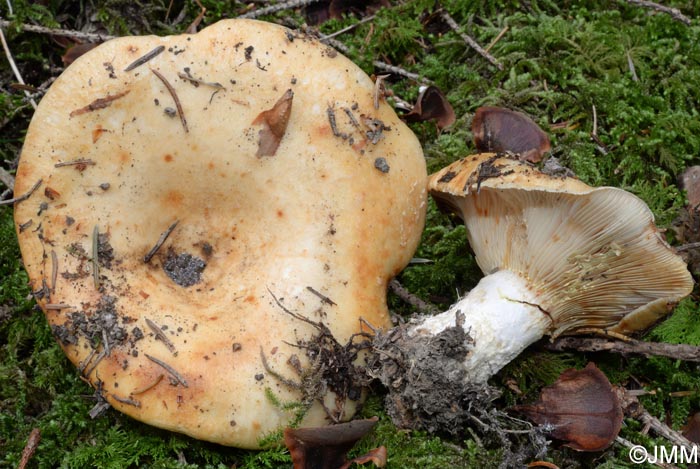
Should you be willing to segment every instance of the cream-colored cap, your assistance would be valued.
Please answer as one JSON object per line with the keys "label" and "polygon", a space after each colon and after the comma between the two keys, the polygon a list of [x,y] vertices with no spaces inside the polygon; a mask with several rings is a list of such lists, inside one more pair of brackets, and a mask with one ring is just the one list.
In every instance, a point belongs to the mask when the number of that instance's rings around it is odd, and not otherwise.
{"label": "cream-colored cap", "polygon": [[525,278],[537,295],[539,305],[552,319],[551,335],[555,336],[586,328],[607,328],[617,332],[628,333],[646,328],[670,311],[670,307],[692,291],[693,281],[684,262],[665,241],[654,224],[653,215],[641,199],[621,189],[609,187],[593,188],[574,178],[548,176],[531,165],[506,156],[486,153],[465,157],[429,177],[429,190],[437,202],[455,211],[465,222],[469,240],[479,266],[486,275],[501,270],[513,271]]}
{"label": "cream-colored cap", "polygon": [[[41,102],[28,131],[17,174],[15,194],[23,194],[40,180],[40,188],[14,209],[23,259],[39,302],[66,353],[113,407],[144,422],[218,443],[254,449],[262,436],[288,423],[292,413],[273,404],[266,389],[283,404],[303,399],[300,392],[287,386],[264,368],[262,354],[274,372],[299,382],[295,356],[308,368],[305,349],[296,347],[319,332],[311,325],[285,313],[281,307],[327,326],[341,344],[362,329],[360,317],[375,327],[390,327],[385,299],[387,282],[408,263],[421,236],[426,206],[426,169],[420,143],[386,103],[373,106],[373,81],[348,59],[314,39],[271,23],[226,19],[194,35],[126,37],[109,41],[80,57],[57,79]],[[351,418],[355,406],[347,396],[335,396],[330,383],[324,404],[339,420]],[[317,401],[303,420],[304,426],[318,426],[331,421]]]}

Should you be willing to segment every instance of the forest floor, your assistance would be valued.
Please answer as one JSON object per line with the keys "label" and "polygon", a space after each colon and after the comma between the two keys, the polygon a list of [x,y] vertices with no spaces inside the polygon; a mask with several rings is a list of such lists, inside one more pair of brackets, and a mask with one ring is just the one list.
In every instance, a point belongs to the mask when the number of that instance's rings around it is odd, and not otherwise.
{"label": "forest floor", "polygon": [[[471,123],[477,107],[501,106],[527,113],[549,136],[552,143],[547,158],[555,158],[591,186],[617,186],[635,194],[648,204],[672,246],[696,241],[697,227],[688,228],[687,199],[677,180],[687,168],[700,163],[700,3],[688,1],[667,1],[665,7],[641,1],[527,1],[471,2],[459,0],[272,1],[186,0],[96,0],[75,2],[59,0],[7,0],[0,3],[0,24],[5,44],[0,64],[0,200],[11,199],[13,178],[34,105],[80,50],[74,46],[115,36],[182,34],[192,25],[199,30],[219,20],[245,15],[306,31],[328,40],[370,75],[382,75],[392,103],[415,102],[421,85],[432,84],[442,91],[455,110],[456,122],[440,131],[432,121],[409,124],[423,145],[429,174],[475,151]],[[33,428],[42,436],[26,467],[115,468],[138,467],[210,467],[267,468],[292,467],[288,449],[278,445],[262,451],[244,451],[199,441],[144,425],[112,410],[93,420],[89,416],[95,394],[65,357],[31,295],[17,242],[11,204],[0,208],[0,467],[18,467]],[[382,389],[378,385],[361,411],[361,417],[379,416],[378,426],[350,453],[357,456],[383,444],[388,450],[388,468],[496,467],[506,459],[546,467],[647,467],[630,461],[629,444],[649,448],[673,444],[639,418],[626,416],[618,439],[606,450],[590,453],[576,452],[555,439],[545,444],[528,434],[510,433],[507,445],[475,426],[449,435],[397,429],[385,411]],[[490,381],[501,394],[491,405],[502,410],[531,402],[567,368],[583,369],[592,360],[615,386],[634,392],[647,412],[668,429],[682,432],[700,409],[700,373],[695,362],[668,357],[577,350],[551,351],[546,340],[531,347]],[[407,317],[417,310],[405,300],[409,297],[444,310],[482,277],[468,246],[464,226],[440,211],[431,202],[423,239],[414,257],[431,261],[409,265],[397,278],[402,288],[393,287],[388,300],[393,313]],[[681,302],[669,318],[640,337],[645,341],[700,346],[700,318],[696,294]],[[693,249],[684,250],[695,270]]]}

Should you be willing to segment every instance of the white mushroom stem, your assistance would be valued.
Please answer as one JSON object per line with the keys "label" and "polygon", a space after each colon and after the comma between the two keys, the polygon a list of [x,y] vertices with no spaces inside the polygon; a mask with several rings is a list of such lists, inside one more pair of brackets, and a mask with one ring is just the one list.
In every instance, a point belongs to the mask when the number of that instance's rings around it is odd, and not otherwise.
{"label": "white mushroom stem", "polygon": [[[531,344],[541,339],[553,322],[546,312],[538,307],[535,293],[529,288],[526,280],[519,275],[510,271],[504,270],[484,277],[468,295],[457,302],[448,311],[424,319],[410,330],[409,335],[427,334],[435,335],[459,323],[473,343],[468,344],[469,352],[464,361],[467,382],[475,384],[484,383]],[[463,322],[456,317],[460,312],[463,316]]]}

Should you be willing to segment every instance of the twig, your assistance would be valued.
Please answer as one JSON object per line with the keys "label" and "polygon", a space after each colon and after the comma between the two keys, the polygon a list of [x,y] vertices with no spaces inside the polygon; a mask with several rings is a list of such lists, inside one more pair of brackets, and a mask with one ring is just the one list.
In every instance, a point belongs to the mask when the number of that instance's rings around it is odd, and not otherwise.
{"label": "twig", "polygon": [[394,278],[389,284],[389,287],[392,292],[405,302],[414,307],[421,313],[426,314],[434,314],[440,311],[437,307],[426,302],[411,293]]}
{"label": "twig", "polygon": [[124,70],[124,72],[128,72],[146,63],[154,58],[165,50],[165,45],[160,45],[155,48],[139,58],[127,66]]}
{"label": "twig", "polygon": [[55,291],[57,281],[58,271],[58,259],[55,250],[51,250],[52,267],[51,286],[50,288],[52,292],[56,292]]}
{"label": "twig", "polygon": [[633,81],[638,82],[639,80],[638,75],[637,77],[635,66],[629,51],[627,51],[626,54],[628,65]]}
{"label": "twig", "polygon": [[181,104],[177,95],[174,89],[167,79],[159,72],[154,69],[150,70],[160,79],[167,89],[174,101],[183,127],[186,133],[189,132],[187,123]]}
{"label": "twig", "polygon": [[331,306],[336,306],[337,304],[332,300],[328,297],[324,295],[312,287],[307,285],[306,289],[320,299],[322,303],[327,304]]}
{"label": "twig", "polygon": [[592,137],[597,135],[597,111],[595,106],[593,103],[592,107],[593,125],[593,126],[591,134]]}
{"label": "twig", "polygon": [[152,383],[143,388],[137,390],[130,393],[130,395],[137,395],[142,394],[152,389],[161,382],[165,375],[161,374],[156,379],[153,383]]}
{"label": "twig", "polygon": [[679,246],[675,249],[678,251],[685,251],[700,248],[700,242],[693,242],[695,243],[690,243]]}
{"label": "twig", "polygon": [[679,446],[685,449],[689,455],[693,450],[693,447],[697,445],[687,439],[680,433],[672,429],[655,417],[650,414],[642,405],[636,396],[629,394],[626,389],[617,387],[616,393],[624,413],[630,417],[638,420],[657,434],[670,442],[675,446]]}
{"label": "twig", "polygon": [[[372,62],[374,67],[380,70],[399,75],[412,80],[428,84],[432,84],[432,81],[418,74],[410,72],[400,67],[376,60]],[[329,45],[346,55],[349,53],[349,49],[343,43],[323,34],[319,34],[319,41]]]}
{"label": "twig", "polygon": [[161,329],[158,325],[148,318],[145,318],[146,323],[151,330],[155,334],[156,339],[160,340],[165,344],[169,351],[175,355],[177,355],[176,349],[174,345]]}
{"label": "twig", "polygon": [[16,469],[24,469],[27,465],[34,454],[40,442],[41,438],[41,433],[39,428],[33,428],[31,431],[24,449],[23,449],[20,461]]}
{"label": "twig", "polygon": [[161,235],[153,247],[144,257],[144,263],[149,263],[152,258],[164,243],[175,228],[179,222],[179,220],[177,220],[169,226]]}
{"label": "twig", "polygon": [[[0,41],[2,44],[4,51],[9,63],[12,70],[17,80],[20,84],[25,85],[25,83],[15,63],[3,32],[2,28],[0,28]],[[31,96],[29,91],[25,89],[24,92],[29,101],[35,110],[37,109],[37,105],[35,101]]]}
{"label": "twig", "polygon": [[72,307],[74,306],[63,303],[49,303],[44,305],[44,309],[47,310],[58,310],[69,309],[74,308]]}
{"label": "twig", "polygon": [[356,28],[361,25],[371,21],[377,16],[373,14],[362,19],[356,23],[355,23],[326,36],[325,35],[325,39],[331,39],[350,31]]}
{"label": "twig", "polygon": [[281,12],[281,11],[288,10],[318,2],[319,0],[288,0],[288,1],[273,5],[263,8],[257,9],[239,16],[237,18],[243,18],[254,19],[264,15]]}
{"label": "twig", "polygon": [[680,10],[662,5],[654,2],[643,0],[627,0],[627,3],[652,9],[659,12],[665,13],[670,15],[674,20],[679,21],[687,25],[691,25],[691,20],[680,12]]}
{"label": "twig", "polygon": [[92,238],[92,255],[93,277],[95,289],[99,290],[100,285],[99,272],[99,228],[96,224],[93,229]]}
{"label": "twig", "polygon": [[491,54],[480,46],[475,40],[465,33],[461,31],[461,28],[447,11],[443,10],[440,15],[446,23],[457,33],[458,33],[465,43],[483,57],[500,70],[503,70],[503,65],[498,62]]}
{"label": "twig", "polygon": [[[618,443],[630,449],[634,448],[639,446],[619,436],[617,436],[615,440]],[[657,460],[654,463],[655,465],[664,469],[678,469],[677,467],[669,464],[663,463]]]}
{"label": "twig", "polygon": [[118,402],[129,405],[139,408],[141,407],[141,403],[138,401],[134,400],[130,398],[123,398],[117,395],[111,393],[111,397]]}
{"label": "twig", "polygon": [[55,169],[56,168],[68,166],[82,166],[80,165],[86,166],[90,165],[93,166],[97,164],[92,160],[90,159],[79,158],[79,159],[69,161],[61,162],[54,164]]}
{"label": "twig", "polygon": [[509,27],[505,26],[491,42],[484,50],[488,53],[495,45],[505,34],[509,29]]}
{"label": "twig", "polygon": [[[78,40],[82,42],[101,42],[116,38],[116,36],[97,34],[65,29],[51,28],[28,24],[20,24],[19,26],[23,31],[62,37],[67,37]],[[0,28],[14,27],[16,25],[9,21],[0,18]]]}
{"label": "twig", "polygon": [[186,380],[174,369],[166,363],[148,354],[143,354],[150,360],[160,366],[173,376],[178,383],[182,384],[186,389],[188,386]]}
{"label": "twig", "polygon": [[601,351],[625,354],[638,354],[646,356],[660,356],[675,359],[694,362],[700,362],[700,347],[683,344],[676,344],[649,342],[644,342],[635,340],[627,341],[622,341],[599,338],[562,337],[545,346],[548,350],[557,351],[574,350],[584,352],[599,352]]}
{"label": "twig", "polygon": [[44,181],[40,178],[29,191],[22,195],[18,197],[10,199],[0,201],[0,206],[5,205],[9,205],[21,202],[29,198],[40,185]]}
{"label": "twig", "polygon": [[15,180],[14,176],[8,172],[8,171],[1,167],[0,168],[0,182],[2,182],[5,186],[7,188],[11,190],[14,190],[14,186]]}

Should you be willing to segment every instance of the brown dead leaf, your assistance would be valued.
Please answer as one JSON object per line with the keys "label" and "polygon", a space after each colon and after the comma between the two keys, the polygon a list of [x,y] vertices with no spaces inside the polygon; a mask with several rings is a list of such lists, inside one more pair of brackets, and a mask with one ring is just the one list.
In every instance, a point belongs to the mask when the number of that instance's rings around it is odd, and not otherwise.
{"label": "brown dead leaf", "polygon": [[346,456],[347,452],[365,435],[372,429],[378,420],[377,416],[370,419],[352,421],[340,424],[323,427],[303,428],[285,428],[284,433],[284,440],[292,459],[294,469],[346,469],[354,462],[360,464],[373,461],[377,467],[383,467],[386,463],[386,449],[382,447],[376,449],[365,455],[349,460]]}
{"label": "brown dead leaf", "polygon": [[261,112],[252,123],[252,125],[262,125],[263,127],[259,133],[260,138],[258,150],[256,154],[258,157],[267,156],[274,156],[281,141],[286,131],[291,112],[292,104],[294,93],[290,88],[275,104],[271,109]]}
{"label": "brown dead leaf", "polygon": [[453,124],[456,119],[455,112],[444,94],[436,86],[428,86],[421,91],[412,110],[402,117],[407,122],[418,122],[434,120],[439,130],[441,130]]}
{"label": "brown dead leaf", "polygon": [[305,15],[307,19],[307,23],[311,25],[318,25],[332,19],[340,19],[351,14],[356,14],[359,16],[369,15],[381,8],[390,6],[389,0],[323,0],[312,3],[305,8]]}
{"label": "brown dead leaf", "polygon": [[500,107],[479,107],[476,112],[472,122],[472,130],[475,144],[479,152],[512,152],[520,155],[520,159],[534,163],[541,161],[543,154],[551,149],[549,137],[532,119],[523,113]]}
{"label": "brown dead leaf", "polygon": [[100,44],[98,43],[84,43],[80,44],[75,44],[69,47],[61,58],[64,65],[66,67],[73,63],[75,60],[90,50],[94,48]]}
{"label": "brown dead leaf", "polygon": [[615,439],[621,427],[623,413],[619,402],[607,377],[591,362],[582,370],[571,369],[564,371],[554,384],[543,389],[539,400],[532,405],[516,406],[515,410],[521,412],[538,424],[547,428],[553,437],[567,442],[565,445],[580,451],[601,451],[608,447]]}
{"label": "brown dead leaf", "polygon": [[682,434],[689,440],[694,443],[700,444],[700,412],[693,413],[693,415],[689,417],[688,422],[682,429]]}

